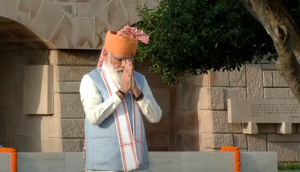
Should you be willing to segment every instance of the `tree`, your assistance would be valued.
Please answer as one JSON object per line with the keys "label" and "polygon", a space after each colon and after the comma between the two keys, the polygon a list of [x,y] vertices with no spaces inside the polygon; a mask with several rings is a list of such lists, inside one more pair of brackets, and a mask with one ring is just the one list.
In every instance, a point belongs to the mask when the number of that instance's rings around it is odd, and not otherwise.
{"label": "tree", "polygon": [[[270,37],[271,37],[278,56],[276,63],[277,69],[279,73],[285,80],[291,89],[291,90],[300,103],[300,67],[299,63],[300,59],[300,32],[296,22],[294,20],[291,15],[286,9],[282,3],[278,0],[263,0],[259,1],[253,0],[241,0],[249,12],[263,25]],[[299,3],[297,7],[299,8]]]}
{"label": "tree", "polygon": [[143,30],[150,35],[150,41],[148,45],[139,44],[137,60],[142,61],[146,58],[150,58],[152,64],[150,71],[161,74],[162,78],[165,83],[173,85],[178,81],[178,78],[186,73],[197,74],[207,73],[208,70],[226,70],[231,71],[239,68],[246,63],[256,63],[265,58],[268,60],[275,59],[278,71],[290,87],[293,93],[300,103],[300,67],[299,63],[300,57],[300,41],[298,25],[300,22],[300,14],[299,1],[283,0],[178,0],[161,0],[160,4],[154,9],[148,9],[145,5],[137,9],[138,13],[142,21],[136,24],[138,28]]}

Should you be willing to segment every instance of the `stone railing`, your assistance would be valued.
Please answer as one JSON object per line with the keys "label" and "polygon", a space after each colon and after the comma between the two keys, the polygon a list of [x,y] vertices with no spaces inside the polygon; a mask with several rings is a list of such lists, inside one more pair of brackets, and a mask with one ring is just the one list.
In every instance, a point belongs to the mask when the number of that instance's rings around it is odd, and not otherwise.
{"label": "stone railing", "polygon": [[[234,172],[234,153],[230,152],[159,152],[149,152],[150,164],[150,168],[147,172],[194,172],[198,171],[209,172]],[[63,153],[18,153],[18,172],[82,172],[82,153],[78,152],[68,152]],[[241,152],[241,172],[277,172],[277,152]],[[0,172],[10,172],[10,154],[0,154]]]}

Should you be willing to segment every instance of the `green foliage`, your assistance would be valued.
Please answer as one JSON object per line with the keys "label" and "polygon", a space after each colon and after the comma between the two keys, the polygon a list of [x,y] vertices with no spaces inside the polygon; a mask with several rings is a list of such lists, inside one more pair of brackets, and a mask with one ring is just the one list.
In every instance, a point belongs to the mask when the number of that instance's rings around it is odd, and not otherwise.
{"label": "green foliage", "polygon": [[[173,85],[178,81],[179,76],[189,73],[197,75],[205,73],[209,70],[227,70],[231,71],[239,68],[245,63],[250,63],[257,62],[268,55],[268,59],[276,59],[276,52],[271,39],[261,24],[247,11],[239,0],[162,0],[156,9],[149,9],[145,6],[142,6],[137,9],[138,13],[142,20],[135,25],[150,36],[150,41],[148,45],[139,44],[136,60],[141,61],[149,57],[151,63],[150,72],[155,72],[161,74],[163,81],[168,84]],[[290,5],[295,7],[293,13],[299,13],[298,2],[284,1]]]}
{"label": "green foliage", "polygon": [[300,164],[298,163],[278,163],[278,170],[300,170]]}

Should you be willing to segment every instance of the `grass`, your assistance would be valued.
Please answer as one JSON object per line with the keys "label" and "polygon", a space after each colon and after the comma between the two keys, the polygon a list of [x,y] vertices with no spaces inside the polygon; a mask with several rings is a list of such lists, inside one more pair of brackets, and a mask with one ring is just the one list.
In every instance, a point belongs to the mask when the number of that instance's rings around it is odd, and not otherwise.
{"label": "grass", "polygon": [[300,172],[300,164],[298,163],[279,163],[278,166],[278,172]]}

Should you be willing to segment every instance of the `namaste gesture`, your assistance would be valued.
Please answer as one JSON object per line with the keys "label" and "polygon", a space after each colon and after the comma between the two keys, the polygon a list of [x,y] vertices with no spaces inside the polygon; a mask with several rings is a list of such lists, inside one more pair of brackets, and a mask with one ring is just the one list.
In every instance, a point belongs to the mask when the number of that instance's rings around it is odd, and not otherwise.
{"label": "namaste gesture", "polygon": [[138,97],[140,95],[141,91],[137,88],[134,75],[134,70],[133,66],[132,61],[131,59],[126,59],[122,61],[122,65],[120,66],[124,66],[124,69],[121,80],[121,86],[120,84],[121,89],[120,90],[126,94],[127,93],[130,91],[136,97]]}

